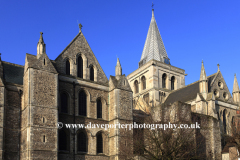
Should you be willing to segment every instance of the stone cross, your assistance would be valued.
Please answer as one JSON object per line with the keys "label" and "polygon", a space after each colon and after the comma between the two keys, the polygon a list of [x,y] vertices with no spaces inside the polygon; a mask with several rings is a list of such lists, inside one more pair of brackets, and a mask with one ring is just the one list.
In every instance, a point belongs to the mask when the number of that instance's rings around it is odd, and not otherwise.
{"label": "stone cross", "polygon": [[81,23],[79,25],[80,32],[82,28],[83,27]]}
{"label": "stone cross", "polygon": [[220,69],[219,68],[220,66],[221,65],[217,64],[218,68],[218,72]]}

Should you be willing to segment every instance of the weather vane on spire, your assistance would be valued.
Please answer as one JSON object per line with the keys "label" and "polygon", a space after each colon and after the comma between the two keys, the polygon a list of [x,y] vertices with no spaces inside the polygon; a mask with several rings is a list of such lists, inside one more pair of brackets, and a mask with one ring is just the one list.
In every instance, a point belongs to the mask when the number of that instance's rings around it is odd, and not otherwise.
{"label": "weather vane on spire", "polygon": [[153,7],[154,5],[152,1],[152,3],[152,9],[153,11]]}

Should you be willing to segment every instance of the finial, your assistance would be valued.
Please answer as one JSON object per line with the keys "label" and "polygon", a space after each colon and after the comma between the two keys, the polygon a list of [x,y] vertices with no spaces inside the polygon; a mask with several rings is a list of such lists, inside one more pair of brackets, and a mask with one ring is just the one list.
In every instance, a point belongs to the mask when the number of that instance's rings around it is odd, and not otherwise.
{"label": "finial", "polygon": [[218,69],[218,71],[220,71],[219,67],[221,66],[218,64],[217,63]]}
{"label": "finial", "polygon": [[202,62],[203,64],[203,60],[202,58]]}
{"label": "finial", "polygon": [[234,75],[236,78],[236,73]]}
{"label": "finial", "polygon": [[79,30],[80,28],[79,32],[81,32],[82,27],[83,27],[81,23],[79,25]]}
{"label": "finial", "polygon": [[40,32],[41,37],[43,33],[44,32]]}
{"label": "finial", "polygon": [[153,7],[154,5],[152,1],[152,10],[154,10]]}

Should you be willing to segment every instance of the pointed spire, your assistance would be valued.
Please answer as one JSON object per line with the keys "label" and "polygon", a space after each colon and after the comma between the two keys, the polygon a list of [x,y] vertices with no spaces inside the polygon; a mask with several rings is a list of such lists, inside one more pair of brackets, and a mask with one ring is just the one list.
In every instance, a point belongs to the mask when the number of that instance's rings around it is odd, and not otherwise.
{"label": "pointed spire", "polygon": [[117,64],[115,68],[115,75],[117,79],[121,78],[119,77],[122,76],[122,68],[118,57],[117,60]]}
{"label": "pointed spire", "polygon": [[236,74],[235,74],[234,78],[233,91],[232,90],[233,93],[238,92],[239,92],[239,86],[237,81]]}
{"label": "pointed spire", "polygon": [[43,32],[40,32],[40,36],[39,41],[37,45],[37,58],[39,58],[41,54],[46,53],[46,46],[44,42],[43,38],[42,34],[43,36]]}
{"label": "pointed spire", "polygon": [[207,78],[204,66],[203,61],[202,59],[202,63],[200,77],[200,81],[205,80],[207,80]]}
{"label": "pointed spire", "polygon": [[167,59],[169,60],[160,34],[156,21],[154,15],[154,9],[152,9],[152,16],[148,32],[144,47],[142,54],[141,59],[139,63],[139,67],[140,67],[144,64],[153,59],[163,62]]}

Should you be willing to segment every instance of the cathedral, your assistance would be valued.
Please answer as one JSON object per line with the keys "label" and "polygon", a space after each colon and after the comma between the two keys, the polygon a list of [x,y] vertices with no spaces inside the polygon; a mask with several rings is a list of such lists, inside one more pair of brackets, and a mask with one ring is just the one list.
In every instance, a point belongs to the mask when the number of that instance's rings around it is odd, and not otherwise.
{"label": "cathedral", "polygon": [[190,106],[190,112],[199,114],[207,117],[207,125],[212,128],[202,132],[205,139],[205,159],[231,159],[230,149],[238,152],[236,147],[226,145],[221,138],[223,134],[231,135],[231,125],[238,116],[238,109],[240,102],[240,92],[236,76],[235,75],[233,89],[231,94],[226,84],[219,68],[216,73],[207,76],[203,61],[199,73],[199,80],[185,86],[185,70],[171,65],[170,59],[166,51],[152,9],[152,16],[143,51],[137,69],[127,76],[122,73],[122,69],[119,58],[117,61],[114,75],[108,79],[91,49],[80,28],[79,32],[55,60],[49,60],[47,53],[42,31],[38,42],[36,54],[26,54],[24,65],[19,65],[4,61],[0,59],[0,153],[0,159],[11,160],[117,160],[123,159],[121,150],[122,146],[130,150],[134,147],[128,145],[129,138],[124,136],[124,132],[132,132],[134,131],[120,128],[111,128],[107,129],[99,128],[58,128],[58,122],[65,124],[107,124],[111,125],[118,124],[132,124],[140,117],[140,113],[148,113],[162,105],[170,106],[180,101]]}

